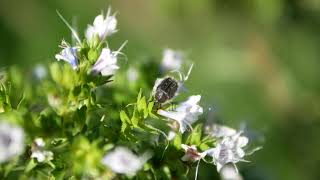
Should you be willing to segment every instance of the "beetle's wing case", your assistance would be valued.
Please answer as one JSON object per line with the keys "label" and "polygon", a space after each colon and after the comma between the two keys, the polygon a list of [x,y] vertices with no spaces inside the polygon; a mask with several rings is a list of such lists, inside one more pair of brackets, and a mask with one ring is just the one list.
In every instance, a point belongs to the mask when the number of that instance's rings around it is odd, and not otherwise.
{"label": "beetle's wing case", "polygon": [[178,82],[172,78],[171,77],[167,77],[169,78],[164,79],[160,84],[157,89],[158,90],[162,90],[167,94],[168,98],[168,100],[173,98],[175,95],[178,89]]}
{"label": "beetle's wing case", "polygon": [[173,78],[174,77],[167,76],[163,78],[157,78],[157,80],[156,80],[152,91],[152,95],[155,96],[156,96],[158,91],[159,92],[165,93],[166,97],[167,96],[165,101],[163,102],[164,104],[170,102],[170,100],[171,100],[178,95],[177,91],[179,90],[179,87],[181,83]]}
{"label": "beetle's wing case", "polygon": [[153,87],[152,92],[152,96],[154,96],[156,92],[157,88],[160,84],[166,77],[164,78],[157,78]]}

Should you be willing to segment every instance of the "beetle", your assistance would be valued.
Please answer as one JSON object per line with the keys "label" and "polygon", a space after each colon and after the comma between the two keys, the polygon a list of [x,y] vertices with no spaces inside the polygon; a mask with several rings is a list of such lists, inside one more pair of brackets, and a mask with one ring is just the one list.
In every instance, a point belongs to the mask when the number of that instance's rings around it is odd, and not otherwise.
{"label": "beetle", "polygon": [[178,90],[179,85],[178,81],[171,77],[167,77],[163,79],[156,88],[155,93],[155,98],[156,102],[160,103],[164,103],[173,98]]}

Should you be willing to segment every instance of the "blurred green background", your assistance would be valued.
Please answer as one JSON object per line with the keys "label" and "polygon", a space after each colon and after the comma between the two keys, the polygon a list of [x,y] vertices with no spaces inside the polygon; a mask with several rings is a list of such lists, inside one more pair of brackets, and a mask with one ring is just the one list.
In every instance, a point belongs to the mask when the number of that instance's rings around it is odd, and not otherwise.
{"label": "blurred green background", "polygon": [[[118,12],[119,32],[111,38],[110,46],[115,50],[126,40],[130,40],[123,52],[128,56],[129,64],[151,57],[157,61],[161,61],[162,51],[166,47],[184,50],[195,64],[191,77],[187,83],[190,93],[202,94],[204,107],[214,109],[214,119],[222,119],[222,122],[236,128],[245,123],[251,131],[252,136],[257,144],[263,143],[264,149],[247,158],[252,163],[240,163],[240,168],[245,179],[282,179],[295,180],[320,178],[320,79],[320,0],[157,0],[120,0],[116,1],[60,0],[19,0],[1,0],[0,5],[0,66],[4,69],[14,64],[29,69],[37,64],[54,61],[54,54],[60,51],[58,46],[62,38],[70,41],[71,34],[56,14],[57,9],[69,20],[76,19],[78,30],[82,36],[87,24],[92,23],[95,16],[110,5]],[[208,179],[217,175],[212,166],[204,166],[200,171],[200,179]]]}

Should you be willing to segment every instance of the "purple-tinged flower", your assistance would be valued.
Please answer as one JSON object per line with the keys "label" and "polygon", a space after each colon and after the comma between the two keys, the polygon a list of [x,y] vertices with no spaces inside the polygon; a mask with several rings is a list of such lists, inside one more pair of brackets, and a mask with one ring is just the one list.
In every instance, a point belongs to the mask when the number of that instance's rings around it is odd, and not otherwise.
{"label": "purple-tinged flower", "polygon": [[78,65],[78,58],[77,56],[79,48],[77,47],[70,47],[70,45],[63,40],[60,46],[62,48],[63,48],[61,52],[60,53],[55,55],[55,57],[58,61],[63,60],[67,62],[71,65],[73,69],[77,69]]}

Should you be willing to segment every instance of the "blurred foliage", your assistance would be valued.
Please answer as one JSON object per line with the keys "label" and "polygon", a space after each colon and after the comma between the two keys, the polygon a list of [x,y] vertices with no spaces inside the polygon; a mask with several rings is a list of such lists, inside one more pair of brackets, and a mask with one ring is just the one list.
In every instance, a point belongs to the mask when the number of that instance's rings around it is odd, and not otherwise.
{"label": "blurred foliage", "polygon": [[[195,63],[195,68],[188,83],[191,93],[195,92],[203,94],[203,101],[214,110],[214,121],[222,119],[236,127],[245,122],[249,127],[259,131],[250,133],[258,140],[265,142],[264,149],[253,156],[254,163],[246,164],[242,167],[245,179],[315,179],[320,176],[318,169],[320,162],[318,154],[320,147],[319,141],[320,133],[320,85],[318,77],[320,63],[319,59],[320,1],[316,0],[244,0],[240,1],[226,0],[174,0],[152,1],[144,0],[98,1],[72,0],[42,1],[38,0],[18,1],[2,0],[0,7],[0,63],[3,68],[13,65],[25,67],[25,74],[29,74],[35,65],[54,61],[54,54],[59,51],[56,45],[60,42],[62,34],[66,35],[70,32],[63,24],[56,14],[56,8],[70,20],[75,16],[79,29],[84,29],[97,13],[110,5],[119,12],[120,32],[110,39],[115,48],[128,38],[129,42],[124,52],[129,58],[127,63],[142,66],[143,62],[150,57],[159,63],[163,47],[184,49]],[[22,95],[17,87],[11,91],[14,98],[10,102],[14,108],[19,105]],[[217,175],[212,174],[212,166],[203,167],[199,178],[206,179]],[[15,81],[28,81],[25,79],[17,79]]]}

